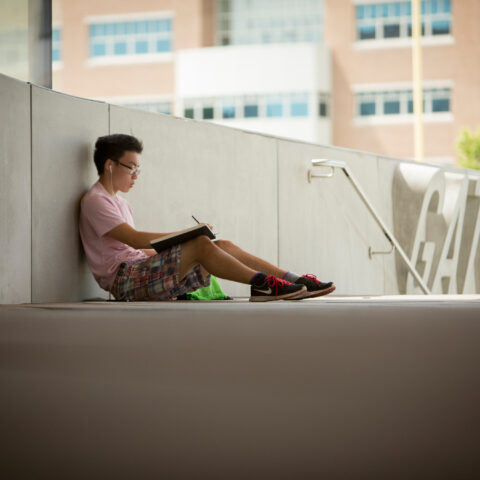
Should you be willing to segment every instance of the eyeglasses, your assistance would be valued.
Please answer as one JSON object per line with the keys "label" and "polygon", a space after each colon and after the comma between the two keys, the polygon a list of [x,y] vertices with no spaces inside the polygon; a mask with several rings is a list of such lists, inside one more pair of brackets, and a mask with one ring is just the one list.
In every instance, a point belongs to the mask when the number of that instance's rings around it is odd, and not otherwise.
{"label": "eyeglasses", "polygon": [[130,171],[130,176],[135,176],[133,175],[139,176],[140,174],[140,168],[138,167],[134,167],[124,164],[123,163],[118,161],[117,163],[122,166],[129,169]]}

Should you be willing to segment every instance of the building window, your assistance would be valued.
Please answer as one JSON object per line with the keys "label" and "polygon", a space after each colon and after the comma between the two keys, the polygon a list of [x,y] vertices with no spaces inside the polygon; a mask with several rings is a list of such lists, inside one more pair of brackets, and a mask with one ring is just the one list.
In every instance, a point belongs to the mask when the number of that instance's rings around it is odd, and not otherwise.
{"label": "building window", "polygon": [[216,16],[217,28],[216,45],[225,45],[283,43],[306,42],[313,43],[319,43],[323,42],[324,6],[324,0],[304,0],[292,2],[288,0],[217,0]]}
{"label": "building window", "polygon": [[290,109],[290,115],[293,117],[301,117],[308,116],[309,112],[308,98],[308,94],[297,94],[291,96]]}
{"label": "building window", "polygon": [[[358,41],[377,39],[375,40],[385,39],[406,38],[412,36],[412,14],[410,1],[385,1],[380,3],[366,4],[360,4],[356,6],[356,36]],[[447,35],[451,33],[451,23],[452,19],[451,10],[451,0],[422,0],[421,7],[422,35],[426,36]]]}
{"label": "building window", "polygon": [[441,20],[443,21],[436,21],[432,22],[432,35],[442,35],[449,34],[450,32],[450,22],[445,20]]}
{"label": "building window", "polygon": [[291,106],[291,116],[294,117],[301,117],[308,116],[308,104],[306,103],[292,103]]}
{"label": "building window", "polygon": [[360,25],[358,29],[358,33],[359,37],[360,40],[373,39],[375,38],[375,26],[371,25]]}
{"label": "building window", "polygon": [[450,100],[447,98],[443,99],[433,99],[432,102],[432,112],[446,112],[450,111]]}
{"label": "building window", "polygon": [[[356,94],[356,117],[384,116],[392,117],[402,115],[409,115],[413,114],[413,91],[409,89],[390,91],[364,92]],[[450,112],[451,88],[425,88],[423,91],[423,112],[427,114],[433,114]]]}
{"label": "building window", "polygon": [[385,101],[384,104],[384,114],[386,115],[399,114],[400,112],[400,101],[396,100],[398,101]]}
{"label": "building window", "polygon": [[375,115],[376,106],[377,105],[373,102],[363,101],[365,102],[360,102],[360,115],[363,116]]}
{"label": "building window", "polygon": [[383,34],[384,38],[396,38],[400,37],[400,25],[398,24],[386,24],[388,25],[384,25]]}
{"label": "building window", "polygon": [[126,55],[127,53],[127,43],[125,42],[115,42],[114,47],[114,54],[117,55]]}
{"label": "building window", "polygon": [[244,117],[247,118],[251,118],[258,117],[258,105],[255,105],[251,104],[249,105],[245,105],[244,108]]}
{"label": "building window", "polygon": [[317,97],[318,109],[318,113],[319,117],[328,117],[328,111],[329,95],[328,95],[324,93],[318,93]]}
{"label": "building window", "polygon": [[149,53],[149,42],[144,40],[140,40],[142,41],[136,41],[135,44],[135,53],[138,54],[142,54]]}
{"label": "building window", "polygon": [[171,114],[172,109],[172,105],[170,101],[146,101],[130,102],[120,101],[113,102],[117,105],[124,106],[124,107],[133,108],[154,113]]}
{"label": "building window", "polygon": [[52,62],[59,62],[62,60],[61,55],[61,30],[58,28],[53,28],[52,31]]}
{"label": "building window", "polygon": [[186,99],[184,106],[184,117],[211,120],[223,120],[243,118],[275,118],[308,117],[310,110],[310,105],[318,104],[318,116],[323,117],[328,117],[328,109],[329,95],[325,93],[312,94],[301,92],[303,93],[285,93],[231,97],[208,98]]}
{"label": "building window", "polygon": [[204,107],[202,110],[202,118],[206,120],[209,120],[214,118],[214,108],[212,107]]}
{"label": "building window", "polygon": [[450,91],[445,89],[439,89],[437,90],[432,90],[430,93],[432,100],[432,112],[450,112]]}
{"label": "building window", "polygon": [[267,104],[267,108],[266,115],[268,117],[282,117],[283,108],[282,104]]}
{"label": "building window", "polygon": [[265,97],[266,109],[266,117],[283,117],[283,99],[281,95],[270,95]]}
{"label": "building window", "polygon": [[140,55],[168,52],[172,52],[172,40],[173,20],[170,18],[160,18],[140,21],[109,22],[99,23],[91,23],[89,27],[90,57],[94,58],[111,56]]}
{"label": "building window", "polygon": [[222,108],[222,118],[225,119],[235,118],[235,116],[236,110],[234,105],[223,105]]}

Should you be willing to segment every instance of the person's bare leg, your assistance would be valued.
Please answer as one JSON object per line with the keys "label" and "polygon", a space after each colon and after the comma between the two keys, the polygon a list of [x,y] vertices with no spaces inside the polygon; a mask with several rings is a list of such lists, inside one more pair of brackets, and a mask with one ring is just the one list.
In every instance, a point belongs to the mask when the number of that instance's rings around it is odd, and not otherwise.
{"label": "person's bare leg", "polygon": [[205,236],[201,236],[181,245],[181,257],[179,271],[179,275],[182,280],[195,264],[201,264],[206,271],[220,278],[235,281],[241,283],[248,284],[250,279],[258,272],[250,268],[216,245]]}
{"label": "person's bare leg", "polygon": [[209,273],[202,265],[200,265],[200,269],[203,280],[205,280],[205,279]]}
{"label": "person's bare leg", "polygon": [[234,257],[245,265],[256,271],[260,271],[268,275],[274,275],[279,278],[282,278],[288,271],[279,268],[260,258],[248,253],[230,241],[226,240],[219,240],[214,242],[217,246]]}

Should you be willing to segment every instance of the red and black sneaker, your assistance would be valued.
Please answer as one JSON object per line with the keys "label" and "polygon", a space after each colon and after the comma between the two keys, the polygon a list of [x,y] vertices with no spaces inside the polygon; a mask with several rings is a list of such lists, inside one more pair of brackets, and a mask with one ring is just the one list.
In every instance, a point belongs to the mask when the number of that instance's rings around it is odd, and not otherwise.
{"label": "red and black sneaker", "polygon": [[293,299],[297,297],[302,298],[305,293],[307,293],[307,287],[299,284],[293,284],[287,281],[278,278],[272,275],[266,277],[262,285],[251,285],[251,291],[250,302],[261,302],[278,300]]}
{"label": "red and black sneaker", "polygon": [[312,298],[328,294],[333,292],[336,288],[333,282],[322,282],[317,279],[315,275],[311,274],[306,274],[296,280],[295,284],[307,286],[307,290],[301,298]]}

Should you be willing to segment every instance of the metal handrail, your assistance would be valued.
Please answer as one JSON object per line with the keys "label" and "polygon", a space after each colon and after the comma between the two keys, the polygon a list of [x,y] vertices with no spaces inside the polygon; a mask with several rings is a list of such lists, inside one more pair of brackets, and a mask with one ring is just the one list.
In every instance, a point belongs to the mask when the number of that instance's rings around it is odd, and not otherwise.
{"label": "metal handrail", "polygon": [[[404,262],[418,283],[425,294],[429,295],[431,293],[427,286],[417,271],[411,263],[408,257],[394,236],[384,222],[380,217],[371,203],[350,169],[344,162],[325,159],[311,159],[312,167],[330,167],[332,171],[336,168],[342,170],[373,217],[382,230],[385,236],[392,246],[392,253],[395,248]],[[323,178],[332,177],[332,174],[319,174],[315,175],[310,169],[307,176],[309,184],[315,178]],[[370,248],[370,254],[381,253],[391,253],[389,252],[371,252]]]}

